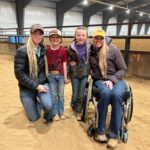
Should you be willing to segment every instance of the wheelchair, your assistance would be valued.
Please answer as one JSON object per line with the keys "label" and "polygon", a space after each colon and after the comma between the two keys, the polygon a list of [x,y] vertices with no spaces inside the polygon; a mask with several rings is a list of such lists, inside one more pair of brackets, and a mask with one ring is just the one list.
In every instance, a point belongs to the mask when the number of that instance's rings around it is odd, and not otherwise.
{"label": "wheelchair", "polygon": [[[83,110],[81,119],[83,122],[87,122],[89,118],[89,109],[90,104],[94,105],[94,113],[92,117],[90,119],[89,127],[87,131],[88,136],[94,136],[95,138],[96,130],[98,127],[98,114],[97,105],[100,98],[98,98],[99,92],[100,92],[98,88],[97,87],[93,85],[93,81],[94,80],[90,79],[86,86],[86,88],[84,94]],[[123,113],[121,127],[120,131],[119,142],[127,143],[128,139],[128,124],[131,120],[132,119],[133,107],[133,97],[132,90],[129,84],[126,81],[127,88],[124,95],[123,102]]]}

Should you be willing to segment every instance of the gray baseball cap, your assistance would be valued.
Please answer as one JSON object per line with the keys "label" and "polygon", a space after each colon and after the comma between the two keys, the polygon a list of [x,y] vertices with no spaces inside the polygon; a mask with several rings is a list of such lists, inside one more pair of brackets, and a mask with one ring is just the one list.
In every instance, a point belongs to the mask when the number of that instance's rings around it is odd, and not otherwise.
{"label": "gray baseball cap", "polygon": [[30,33],[32,33],[36,31],[37,30],[43,31],[42,32],[44,35],[44,27],[43,29],[42,25],[38,24],[33,24],[30,29]]}

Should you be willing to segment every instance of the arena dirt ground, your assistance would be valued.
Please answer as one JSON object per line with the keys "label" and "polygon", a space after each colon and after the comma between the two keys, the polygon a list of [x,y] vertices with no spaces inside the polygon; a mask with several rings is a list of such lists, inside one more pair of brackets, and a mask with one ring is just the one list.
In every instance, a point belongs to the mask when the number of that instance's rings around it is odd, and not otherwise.
{"label": "arena dirt ground", "polygon": [[[30,123],[27,119],[22,106],[20,102],[19,97],[17,82],[14,75],[13,64],[13,56],[0,54],[0,59],[0,150],[105,150],[107,145],[96,143],[92,138],[87,136],[86,132],[87,124],[80,122],[76,121],[73,115],[69,105],[71,93],[71,85],[66,85],[65,90],[65,111],[66,119],[61,121],[55,122],[48,126],[44,125],[42,119],[41,119],[35,123]],[[150,80],[146,80],[132,77],[133,78],[127,78],[127,80],[130,84],[133,90],[134,100],[134,109],[132,121],[129,124],[129,140],[127,144],[122,143],[118,145],[118,150],[150,150],[150,108]]]}

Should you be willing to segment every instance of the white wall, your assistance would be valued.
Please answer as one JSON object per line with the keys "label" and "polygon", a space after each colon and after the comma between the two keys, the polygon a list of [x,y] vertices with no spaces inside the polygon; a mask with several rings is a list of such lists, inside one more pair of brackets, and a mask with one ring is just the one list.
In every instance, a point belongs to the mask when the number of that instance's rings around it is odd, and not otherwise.
{"label": "white wall", "polygon": [[[38,23],[42,25],[43,27],[56,26],[56,9],[43,7],[35,6],[28,5],[25,9],[25,15],[24,20],[25,18],[24,23],[25,25],[24,26],[25,28],[29,28],[32,24]],[[48,34],[50,29],[45,29],[45,33]],[[26,32],[27,35],[29,32],[29,30],[25,30]]]}
{"label": "white wall", "polygon": [[[65,13],[64,18],[63,26],[76,25],[83,25],[83,14],[80,12],[69,11]],[[89,25],[90,24],[101,24],[102,22],[102,16],[98,15],[94,15],[92,16],[91,16]],[[65,35],[74,35],[75,29],[76,28],[63,28],[62,32],[64,36]],[[93,31],[98,28],[102,28],[101,27],[95,26],[96,27],[92,26],[94,27],[90,27],[89,26],[88,31],[89,36],[92,35]]]}
{"label": "white wall", "polygon": [[145,33],[145,24],[143,24],[141,30],[139,34],[142,35],[146,34]]}
{"label": "white wall", "polygon": [[25,27],[30,27],[32,24],[39,23],[44,26],[56,26],[56,10],[51,8],[47,8],[34,6],[27,6],[25,9],[25,19],[24,24],[25,22]]}
{"label": "white wall", "polygon": [[150,34],[150,26],[147,33],[149,36]]}
{"label": "white wall", "polygon": [[[102,24],[102,16],[100,15],[95,15],[91,16],[89,24],[91,25],[92,23],[92,25],[95,24]],[[89,36],[92,36],[93,35],[93,31],[99,28],[103,28],[100,26],[94,26],[96,27],[93,26],[88,28],[88,32]]]}
{"label": "white wall", "polygon": [[[122,25],[120,33],[120,35],[127,35],[128,33],[128,25]],[[128,23],[128,19],[127,19],[122,22],[124,23]]]}
{"label": "white wall", "polygon": [[[65,13],[64,16],[63,26],[68,26],[71,25],[69,26],[74,25],[82,25],[83,23],[83,14],[79,12],[77,12],[69,11]],[[63,35],[74,35],[75,29],[76,28],[63,28],[62,31]]]}
{"label": "white wall", "polygon": [[132,28],[131,35],[137,35],[137,24],[134,24]]}
{"label": "white wall", "polygon": [[17,28],[16,12],[15,4],[13,3],[6,2],[0,1],[0,28]]}
{"label": "white wall", "polygon": [[[116,25],[114,26],[109,26],[107,27],[107,31],[106,32],[108,36],[111,35],[116,35],[116,29],[117,29]],[[111,17],[113,18],[110,18],[108,23],[117,23],[117,21],[115,17]]]}

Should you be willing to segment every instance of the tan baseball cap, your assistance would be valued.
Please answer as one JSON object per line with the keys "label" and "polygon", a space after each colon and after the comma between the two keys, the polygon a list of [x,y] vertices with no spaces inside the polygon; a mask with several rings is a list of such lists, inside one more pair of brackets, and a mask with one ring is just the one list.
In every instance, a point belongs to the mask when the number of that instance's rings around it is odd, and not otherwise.
{"label": "tan baseball cap", "polygon": [[32,33],[36,31],[37,30],[43,31],[42,32],[44,35],[44,27],[43,29],[42,25],[38,24],[33,24],[30,29],[31,34]]}
{"label": "tan baseball cap", "polygon": [[53,35],[57,35],[61,37],[61,31],[56,28],[54,29],[49,32],[49,37]]}

